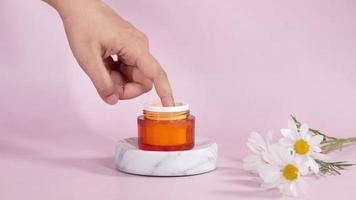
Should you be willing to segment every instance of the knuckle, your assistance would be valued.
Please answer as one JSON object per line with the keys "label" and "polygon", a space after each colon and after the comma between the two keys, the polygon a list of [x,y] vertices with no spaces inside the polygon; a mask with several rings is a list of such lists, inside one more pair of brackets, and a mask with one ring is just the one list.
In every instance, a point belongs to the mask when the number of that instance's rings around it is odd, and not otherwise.
{"label": "knuckle", "polygon": [[148,45],[149,43],[149,39],[145,34],[141,33],[140,36],[140,38],[143,43]]}
{"label": "knuckle", "polygon": [[165,70],[161,69],[160,71],[159,69],[158,76],[159,77],[163,79],[167,79],[167,72],[166,74]]}
{"label": "knuckle", "polygon": [[149,44],[149,40],[147,36],[143,33],[139,31],[137,31],[134,38],[135,38],[135,40],[141,48],[144,47],[142,48],[148,49]]}

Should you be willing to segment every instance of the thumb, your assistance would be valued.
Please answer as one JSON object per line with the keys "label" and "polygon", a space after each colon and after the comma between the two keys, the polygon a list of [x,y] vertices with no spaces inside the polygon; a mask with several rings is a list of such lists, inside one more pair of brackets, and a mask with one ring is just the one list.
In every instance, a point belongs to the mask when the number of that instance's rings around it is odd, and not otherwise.
{"label": "thumb", "polygon": [[104,62],[100,54],[100,52],[90,51],[86,51],[83,55],[78,58],[78,61],[80,65],[85,72],[89,77],[94,85],[98,93],[103,100],[107,103],[111,105],[113,105],[117,103],[119,98],[118,94],[115,93],[115,86],[114,82],[111,77],[109,69],[106,67]]}

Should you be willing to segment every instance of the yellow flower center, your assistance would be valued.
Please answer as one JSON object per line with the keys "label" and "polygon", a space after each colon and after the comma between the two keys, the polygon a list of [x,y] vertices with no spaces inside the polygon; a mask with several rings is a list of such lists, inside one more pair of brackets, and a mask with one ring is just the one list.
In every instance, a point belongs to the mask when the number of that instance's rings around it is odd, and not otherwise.
{"label": "yellow flower center", "polygon": [[295,165],[291,164],[288,164],[284,167],[283,172],[283,176],[288,180],[292,181],[296,179],[297,179],[298,175],[298,169]]}
{"label": "yellow flower center", "polygon": [[294,145],[294,148],[296,152],[296,153],[301,154],[306,154],[309,150],[310,146],[309,146],[308,142],[303,139],[298,140]]}

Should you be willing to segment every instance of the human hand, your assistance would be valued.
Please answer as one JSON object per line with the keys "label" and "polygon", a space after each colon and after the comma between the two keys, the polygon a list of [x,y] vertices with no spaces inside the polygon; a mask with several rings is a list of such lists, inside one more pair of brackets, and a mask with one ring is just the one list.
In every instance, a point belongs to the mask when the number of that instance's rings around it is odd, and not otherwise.
{"label": "human hand", "polygon": [[[165,72],[155,58],[150,54],[147,37],[128,22],[123,19],[112,10],[109,6],[98,0],[44,0],[58,11],[63,21],[68,40],[74,56],[84,71],[90,78],[102,99],[109,104],[113,105],[117,103],[119,99],[131,99],[151,90],[154,84],[157,93],[161,100],[163,106],[174,106],[174,101],[169,81]],[[113,60],[112,55],[118,55],[118,61]]]}

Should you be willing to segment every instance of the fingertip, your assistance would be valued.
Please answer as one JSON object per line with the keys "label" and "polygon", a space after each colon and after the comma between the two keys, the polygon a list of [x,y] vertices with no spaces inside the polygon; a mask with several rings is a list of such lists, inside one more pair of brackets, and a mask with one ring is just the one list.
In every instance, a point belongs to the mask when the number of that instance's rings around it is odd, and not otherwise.
{"label": "fingertip", "polygon": [[157,93],[161,100],[162,105],[165,107],[171,107],[175,106],[175,103],[169,81],[167,75],[163,69],[161,69],[161,73],[154,78],[153,82]]}
{"label": "fingertip", "polygon": [[105,98],[105,102],[109,104],[110,105],[114,105],[118,102],[119,98],[116,94],[113,94]]}
{"label": "fingertip", "polygon": [[175,102],[174,101],[173,96],[169,95],[170,96],[165,96],[161,97],[161,102],[164,107],[173,107],[175,106]]}

